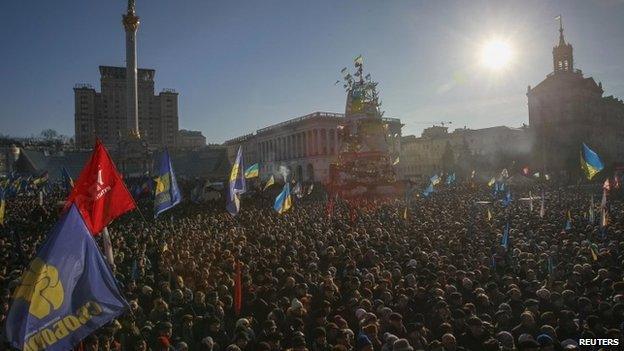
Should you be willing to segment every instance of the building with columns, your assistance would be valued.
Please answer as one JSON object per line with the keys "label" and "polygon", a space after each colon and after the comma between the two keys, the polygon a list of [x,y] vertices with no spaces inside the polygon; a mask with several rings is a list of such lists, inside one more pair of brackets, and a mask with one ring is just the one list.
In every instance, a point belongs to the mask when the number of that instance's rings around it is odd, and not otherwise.
{"label": "building with columns", "polygon": [[624,161],[624,102],[612,96],[603,96],[604,91],[602,84],[591,77],[584,77],[583,72],[574,66],[572,44],[565,42],[563,26],[560,21],[558,45],[553,48],[553,70],[544,80],[534,87],[529,86],[527,90],[530,129],[533,135],[532,162],[533,168],[542,169],[546,173],[553,173],[575,177],[580,176],[579,155],[582,143],[586,144],[600,155],[607,167],[616,167]]}
{"label": "building with columns", "polygon": [[[260,164],[260,176],[263,180],[273,174],[278,175],[282,172],[279,167],[285,167],[291,172],[291,176],[299,181],[312,182],[327,182],[329,175],[329,165],[335,162],[342,145],[339,130],[340,126],[344,124],[344,113],[315,112],[310,114],[260,129],[253,133],[229,140],[224,143],[226,145],[229,159],[234,160],[239,146],[242,147],[245,166],[256,163]],[[385,122],[393,126],[400,125],[400,120],[393,118],[384,118]]]}

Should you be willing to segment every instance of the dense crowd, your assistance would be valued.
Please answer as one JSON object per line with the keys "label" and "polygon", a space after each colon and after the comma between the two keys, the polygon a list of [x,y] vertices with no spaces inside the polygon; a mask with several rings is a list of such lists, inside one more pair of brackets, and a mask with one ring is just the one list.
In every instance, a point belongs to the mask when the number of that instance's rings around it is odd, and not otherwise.
{"label": "dense crowd", "polygon": [[[493,200],[490,188],[461,185],[443,188],[427,198],[414,196],[405,212],[406,201],[350,204],[339,200],[329,207],[326,200],[297,199],[292,209],[281,216],[272,210],[269,199],[244,199],[239,216],[231,217],[220,203],[197,205],[186,201],[156,220],[144,218],[136,211],[115,221],[110,227],[115,257],[114,273],[132,310],[84,340],[80,350],[261,350],[453,351],[458,350],[599,350],[599,346],[582,348],[577,341],[584,338],[608,338],[622,340],[624,317],[624,254],[622,201],[610,198],[610,223],[605,231],[587,220],[590,190],[550,186],[546,189],[545,217],[539,215],[540,200],[535,200],[531,213],[529,202],[518,199],[541,191],[537,188],[513,188],[514,200],[505,208],[499,202],[479,203]],[[47,196],[45,206],[38,206],[36,197],[18,197],[7,202],[7,224],[0,231],[0,324],[4,325],[12,291],[42,240],[58,218],[59,196]],[[242,265],[242,309],[238,315],[234,312],[233,293],[236,261]],[[509,222],[508,247],[501,246],[503,228]],[[564,230],[567,211],[571,213],[571,229]],[[590,251],[593,244],[597,249],[595,259]],[[145,213],[150,201],[142,205]]]}

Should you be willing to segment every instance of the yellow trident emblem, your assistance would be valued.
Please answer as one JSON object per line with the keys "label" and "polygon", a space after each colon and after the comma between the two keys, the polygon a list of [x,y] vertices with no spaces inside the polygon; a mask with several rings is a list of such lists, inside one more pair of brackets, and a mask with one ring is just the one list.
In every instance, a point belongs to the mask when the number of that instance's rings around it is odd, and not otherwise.
{"label": "yellow trident emblem", "polygon": [[62,284],[59,278],[58,270],[53,266],[47,264],[37,256],[31,263],[27,271],[23,273],[21,285],[16,290],[14,294],[14,299],[22,299],[29,302],[29,313],[38,318],[41,319],[49,315],[51,311],[60,308],[63,302],[64,296],[64,292]]}

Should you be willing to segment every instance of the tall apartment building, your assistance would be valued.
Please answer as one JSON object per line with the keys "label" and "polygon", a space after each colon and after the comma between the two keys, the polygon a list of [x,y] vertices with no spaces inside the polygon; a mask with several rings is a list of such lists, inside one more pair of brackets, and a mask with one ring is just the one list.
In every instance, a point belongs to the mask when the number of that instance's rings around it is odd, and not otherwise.
{"label": "tall apartment building", "polygon": [[[76,146],[82,148],[89,148],[93,146],[95,137],[99,137],[106,145],[115,148],[123,136],[127,133],[126,82],[126,67],[99,66],[100,74],[101,92],[97,92],[91,85],[79,84],[74,87],[75,103],[75,138]],[[171,89],[164,90],[156,96],[154,92],[154,83],[155,69],[138,69],[138,107],[139,129],[142,138],[147,141],[150,147],[175,146],[178,132],[178,93]]]}

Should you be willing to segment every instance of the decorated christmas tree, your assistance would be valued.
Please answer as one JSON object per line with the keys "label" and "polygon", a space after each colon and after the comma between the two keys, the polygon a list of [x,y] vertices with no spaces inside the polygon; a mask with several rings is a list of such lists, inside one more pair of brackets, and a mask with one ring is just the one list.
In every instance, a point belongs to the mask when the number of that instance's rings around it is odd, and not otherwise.
{"label": "decorated christmas tree", "polygon": [[365,196],[384,196],[394,192],[397,184],[395,168],[398,158],[398,149],[394,144],[397,134],[395,130],[390,130],[388,121],[384,119],[378,92],[378,83],[372,80],[370,74],[364,74],[362,57],[358,56],[354,61],[355,73],[350,73],[347,68],[342,68],[343,80],[343,86],[347,93],[344,124],[339,127],[340,137],[342,141],[337,163],[332,165],[331,183],[332,189],[346,197]]}

